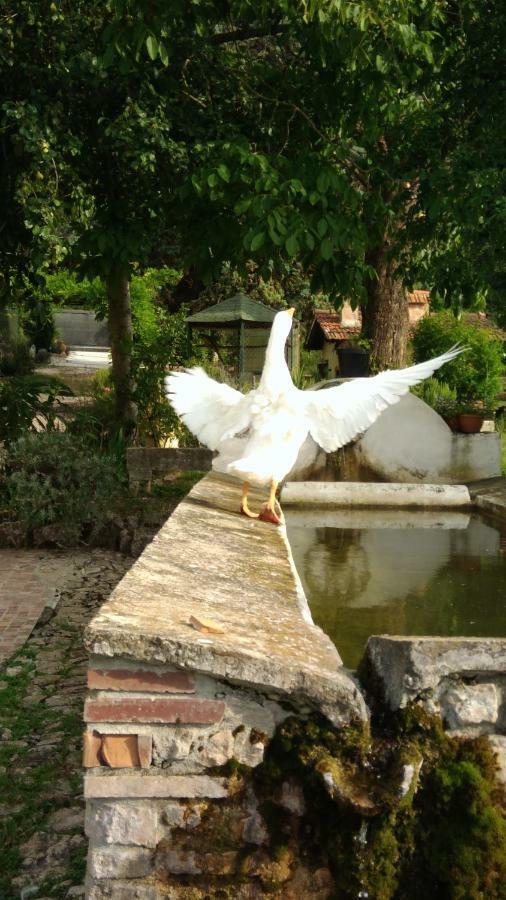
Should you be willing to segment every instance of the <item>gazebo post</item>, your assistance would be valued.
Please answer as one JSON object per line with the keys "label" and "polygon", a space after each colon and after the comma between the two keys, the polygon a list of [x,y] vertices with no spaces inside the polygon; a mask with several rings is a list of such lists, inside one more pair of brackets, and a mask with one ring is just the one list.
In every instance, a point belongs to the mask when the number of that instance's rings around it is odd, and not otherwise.
{"label": "gazebo post", "polygon": [[244,373],[244,322],[241,318],[239,325],[239,351],[238,366],[239,370],[238,375],[239,381],[243,381],[242,380]]}

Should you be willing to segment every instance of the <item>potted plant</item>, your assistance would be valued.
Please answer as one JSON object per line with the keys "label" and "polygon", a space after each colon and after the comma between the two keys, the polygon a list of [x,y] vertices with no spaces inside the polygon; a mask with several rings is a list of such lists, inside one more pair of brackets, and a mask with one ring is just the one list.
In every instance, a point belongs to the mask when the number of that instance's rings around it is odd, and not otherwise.
{"label": "potted plant", "polygon": [[480,432],[487,413],[484,402],[479,400],[470,400],[462,402],[459,409],[458,416],[458,430],[460,433],[473,434]]}

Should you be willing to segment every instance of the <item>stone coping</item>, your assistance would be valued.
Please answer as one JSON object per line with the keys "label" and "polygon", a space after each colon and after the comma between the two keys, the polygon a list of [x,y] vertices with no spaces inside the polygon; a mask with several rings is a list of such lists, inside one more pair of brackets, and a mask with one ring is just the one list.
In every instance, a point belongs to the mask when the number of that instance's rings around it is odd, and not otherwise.
{"label": "stone coping", "polygon": [[[119,584],[87,628],[84,645],[93,654],[169,665],[198,672],[255,690],[283,695],[292,706],[308,705],[323,712],[333,723],[342,724],[356,718],[368,718],[364,698],[327,635],[313,623],[293,564],[285,530],[238,514],[240,499],[239,481],[213,472],[201,480],[185,498]],[[224,633],[203,633],[188,623],[191,617],[212,620]],[[253,495],[253,504],[266,498]]]}
{"label": "stone coping", "polygon": [[301,481],[288,483],[283,487],[282,496],[283,506],[325,507],[380,508],[452,508],[469,508],[472,504],[468,488],[464,485],[446,485],[440,484],[392,482],[385,483],[353,482],[323,482]]}

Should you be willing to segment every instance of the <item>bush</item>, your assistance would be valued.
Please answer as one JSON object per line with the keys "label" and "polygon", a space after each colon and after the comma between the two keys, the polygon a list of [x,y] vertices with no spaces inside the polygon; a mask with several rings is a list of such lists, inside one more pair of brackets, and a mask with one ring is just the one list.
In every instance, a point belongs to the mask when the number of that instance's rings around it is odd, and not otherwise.
{"label": "bush", "polygon": [[134,377],[136,385],[135,398],[138,407],[137,444],[161,446],[170,438],[177,438],[180,444],[195,443],[166,398],[164,383],[168,365],[179,366],[187,363],[187,335],[185,321],[185,311],[174,315],[169,315],[157,309],[157,330],[148,331],[134,344],[133,365]]}
{"label": "bush", "polygon": [[457,394],[456,390],[443,381],[439,381],[435,378],[428,378],[412,389],[412,392],[437,412],[441,415],[451,415],[456,413],[457,409]]}
{"label": "bush", "polygon": [[72,391],[59,380],[35,375],[29,376],[13,376],[0,382],[0,441],[8,445],[18,439],[27,431],[32,429],[37,422],[40,428],[52,428],[54,420],[54,401],[57,396],[71,395]]}
{"label": "bush", "polygon": [[20,340],[10,342],[0,348],[0,374],[6,376],[23,375],[32,371],[34,367],[34,360],[30,354],[30,349],[28,343],[24,340]]}
{"label": "bush", "polygon": [[34,345],[37,350],[41,349],[49,351],[53,343],[56,336],[56,331],[52,304],[43,298],[34,298],[26,308],[26,315],[23,322],[23,328],[29,343]]}
{"label": "bush", "polygon": [[98,527],[105,522],[107,510],[113,498],[121,488],[122,476],[115,459],[93,451],[80,439],[66,433],[53,431],[26,435],[10,446],[5,462],[4,490],[9,515],[23,528],[26,542],[32,542],[38,530],[45,529],[44,539],[60,546],[72,546],[83,540],[93,527]]}
{"label": "bush", "polygon": [[459,320],[450,312],[443,312],[422,319],[416,329],[413,340],[415,362],[420,362],[443,353],[456,343],[461,343],[468,349],[458,357],[434,373],[434,379],[444,382],[456,391],[459,401],[467,403],[479,402],[489,409],[494,407],[497,394],[501,389],[501,379],[503,368],[503,350],[502,343],[484,330]]}

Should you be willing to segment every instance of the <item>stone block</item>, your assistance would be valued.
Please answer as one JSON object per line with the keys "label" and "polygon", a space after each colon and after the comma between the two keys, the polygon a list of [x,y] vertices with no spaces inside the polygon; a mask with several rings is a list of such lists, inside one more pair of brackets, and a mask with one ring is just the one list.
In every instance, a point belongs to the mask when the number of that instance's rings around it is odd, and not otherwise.
{"label": "stone block", "polygon": [[255,733],[248,729],[244,729],[236,735],[234,744],[233,757],[240,763],[251,767],[255,767],[263,762],[265,747],[264,741],[256,737]]}
{"label": "stone block", "polygon": [[150,697],[146,698],[122,697],[115,696],[86,699],[84,717],[87,722],[111,722],[193,724],[216,724],[222,719],[225,709],[224,701],[203,699]]}
{"label": "stone block", "polygon": [[215,778],[205,775],[184,776],[180,775],[146,775],[132,773],[126,775],[86,774],[84,780],[84,793],[85,799],[91,799],[164,798],[184,799],[199,798],[220,799],[228,796],[228,792],[225,779]]}
{"label": "stone block", "polygon": [[374,636],[369,638],[366,649],[365,662],[373,687],[379,687],[388,706],[394,710],[405,706],[410,702],[422,699],[429,712],[439,712],[439,693],[446,689],[446,682],[450,676],[501,675],[506,671],[506,639],[499,638],[445,637],[406,637]]}
{"label": "stone block", "polygon": [[187,672],[179,671],[160,671],[135,668],[130,669],[122,668],[89,668],[88,673],[88,688],[94,690],[105,690],[162,693],[195,693],[195,679],[193,675]]}
{"label": "stone block", "polygon": [[185,807],[178,803],[175,802],[169,803],[163,805],[161,816],[161,822],[169,828],[182,827],[185,820]]}
{"label": "stone block", "polygon": [[94,883],[89,879],[86,891],[86,900],[162,900],[163,894],[159,887],[155,885],[134,880],[133,881],[111,880],[105,879]]}
{"label": "stone block", "polygon": [[154,739],[154,761],[158,764],[170,760],[183,760],[188,758],[193,743],[200,739],[201,735],[199,729],[196,728],[190,729],[177,726],[173,728],[160,729],[156,733]]}
{"label": "stone block", "polygon": [[450,729],[456,729],[461,730],[470,727],[493,731],[499,713],[499,700],[497,686],[492,683],[481,683],[477,684],[463,684],[452,686],[446,691],[441,699],[441,711],[446,723]]}
{"label": "stone block", "polygon": [[109,844],[142,846],[148,848],[154,848],[157,843],[158,819],[158,810],[155,804],[146,801],[102,802],[93,801],[87,804],[85,824],[85,832],[93,844]]}
{"label": "stone block", "polygon": [[88,860],[88,870],[91,877],[96,879],[111,878],[141,878],[150,874],[153,868],[153,855],[151,850],[141,847],[123,847],[119,846],[103,847],[96,847],[90,846]]}
{"label": "stone block", "polygon": [[211,767],[224,765],[228,760],[232,758],[234,751],[234,738],[231,731],[221,731],[213,734],[206,738],[203,748],[199,754],[199,759],[207,766]]}
{"label": "stone block", "polygon": [[506,735],[490,734],[488,739],[496,756],[497,766],[497,778],[501,785],[502,783],[506,791]]}

